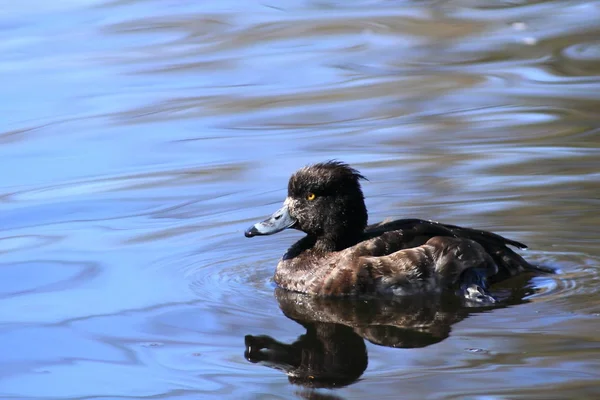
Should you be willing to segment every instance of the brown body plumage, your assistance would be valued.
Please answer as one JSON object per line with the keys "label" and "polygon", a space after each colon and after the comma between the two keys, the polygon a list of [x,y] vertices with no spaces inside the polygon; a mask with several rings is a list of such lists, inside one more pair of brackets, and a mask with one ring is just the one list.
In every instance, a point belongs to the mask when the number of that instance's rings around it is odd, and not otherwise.
{"label": "brown body plumage", "polygon": [[368,294],[383,294],[404,295],[455,288],[462,289],[466,297],[476,301],[493,302],[493,298],[486,293],[487,285],[534,267],[507,246],[527,248],[522,244],[489,232],[417,219],[405,219],[367,226],[367,213],[359,180],[365,178],[355,170],[340,162],[326,162],[303,168],[290,177],[288,196],[283,207],[270,218],[251,227],[246,233],[248,237],[275,233],[286,228],[298,229],[308,234],[289,249],[278,264],[275,275],[275,282],[284,289],[324,296]]}

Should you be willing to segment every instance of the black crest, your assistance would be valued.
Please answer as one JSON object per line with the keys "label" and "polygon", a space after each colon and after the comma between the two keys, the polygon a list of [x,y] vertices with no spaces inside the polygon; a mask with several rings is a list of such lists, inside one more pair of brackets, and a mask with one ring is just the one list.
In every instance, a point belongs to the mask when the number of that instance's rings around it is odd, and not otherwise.
{"label": "black crest", "polygon": [[326,162],[318,163],[304,167],[297,171],[290,179],[288,187],[288,195],[300,195],[306,192],[311,191],[321,195],[336,194],[347,192],[355,192],[357,188],[360,190],[360,180],[368,180],[355,169],[343,162],[335,160],[331,160]]}

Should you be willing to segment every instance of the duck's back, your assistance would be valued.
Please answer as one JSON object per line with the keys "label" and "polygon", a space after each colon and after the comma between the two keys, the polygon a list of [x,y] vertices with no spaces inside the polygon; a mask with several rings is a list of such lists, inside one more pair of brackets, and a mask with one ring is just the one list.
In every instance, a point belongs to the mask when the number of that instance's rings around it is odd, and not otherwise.
{"label": "duck's back", "polygon": [[515,252],[508,246],[512,246],[521,249],[527,249],[526,245],[520,242],[506,238],[500,235],[487,231],[476,229],[463,227],[447,224],[443,224],[433,221],[414,219],[404,219],[387,222],[384,222],[368,226],[365,231],[367,236],[373,235],[377,237],[386,232],[399,230],[403,232],[408,236],[431,238],[437,236],[445,236],[463,239],[469,239],[479,244],[498,266],[498,272],[495,276],[491,277],[493,283],[518,274],[528,269],[536,269],[537,267],[532,265]]}

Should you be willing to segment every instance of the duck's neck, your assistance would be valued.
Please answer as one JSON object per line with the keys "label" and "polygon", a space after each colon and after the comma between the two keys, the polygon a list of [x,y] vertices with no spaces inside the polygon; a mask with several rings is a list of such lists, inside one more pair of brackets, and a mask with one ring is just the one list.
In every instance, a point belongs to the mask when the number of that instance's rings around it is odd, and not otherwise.
{"label": "duck's neck", "polygon": [[316,253],[326,253],[339,251],[352,246],[360,242],[363,236],[362,234],[356,234],[351,237],[344,237],[335,239],[331,237],[308,235],[301,239],[289,248],[283,257],[284,260],[296,258],[306,251],[310,251]]}
{"label": "duck's neck", "polygon": [[355,245],[361,240],[362,236],[362,232],[346,232],[342,233],[338,233],[337,235],[325,235],[314,238],[314,244],[312,247],[315,251],[322,252],[331,252],[340,251],[347,248]]}

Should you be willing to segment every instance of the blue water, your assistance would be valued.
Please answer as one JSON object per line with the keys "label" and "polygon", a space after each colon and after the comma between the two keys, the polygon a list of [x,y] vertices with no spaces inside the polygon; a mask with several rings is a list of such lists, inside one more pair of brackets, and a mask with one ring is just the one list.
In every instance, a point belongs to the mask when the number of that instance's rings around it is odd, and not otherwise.
{"label": "blue water", "polygon": [[[431,398],[594,398],[600,396],[599,296],[600,240],[600,3],[593,1],[254,1],[0,1],[0,289],[0,399],[234,398]],[[562,269],[561,275],[508,283],[503,290],[526,287],[519,305],[463,316],[437,310],[441,322],[432,323],[436,342],[411,349],[373,343],[395,337],[392,333],[373,336],[363,318],[391,318],[382,309],[354,315],[355,323],[342,322],[336,305],[327,314],[343,339],[365,338],[368,364],[356,380],[332,390],[291,383],[284,371],[246,360],[245,335],[267,335],[282,343],[292,343],[307,330],[284,314],[270,281],[278,258],[300,235],[291,231],[267,238],[245,239],[243,229],[274,211],[284,198],[289,174],[305,164],[335,158],[349,162],[370,179],[363,185],[372,223],[386,218],[417,217],[493,230],[530,245],[526,258]],[[395,310],[395,325],[403,326],[401,309]],[[306,319],[309,311],[293,310]]]}

